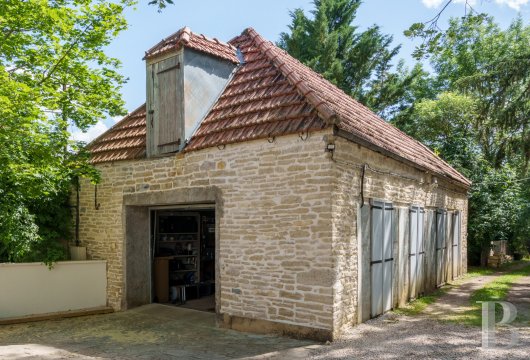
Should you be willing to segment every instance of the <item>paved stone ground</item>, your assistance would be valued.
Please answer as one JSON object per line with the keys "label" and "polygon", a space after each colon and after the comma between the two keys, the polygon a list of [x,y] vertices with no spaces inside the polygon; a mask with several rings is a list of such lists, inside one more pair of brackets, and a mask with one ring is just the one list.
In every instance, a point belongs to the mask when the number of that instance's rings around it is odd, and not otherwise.
{"label": "paved stone ground", "polygon": [[85,360],[104,359],[204,359],[269,358],[276,352],[288,351],[296,358],[305,358],[304,353],[316,343],[280,337],[249,334],[215,327],[214,314],[156,304],[152,304],[124,312],[59,320],[0,326],[0,359],[81,359]]}

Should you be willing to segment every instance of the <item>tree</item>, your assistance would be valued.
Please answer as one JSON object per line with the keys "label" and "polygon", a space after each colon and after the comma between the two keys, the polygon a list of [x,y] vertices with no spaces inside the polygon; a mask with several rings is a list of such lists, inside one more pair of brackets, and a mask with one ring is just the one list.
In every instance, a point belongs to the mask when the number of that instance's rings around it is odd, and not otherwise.
{"label": "tree", "polygon": [[457,19],[451,19],[447,30],[441,31],[427,27],[423,24],[415,24],[405,33],[412,37],[421,37],[425,39],[423,46],[418,49],[418,56],[427,56],[436,70],[441,90],[455,89],[480,99],[477,126],[480,130],[481,143],[486,157],[498,168],[509,158],[516,158],[520,161],[522,171],[527,172],[530,159],[530,70],[530,26],[525,27],[521,18],[514,20],[507,30],[502,30],[489,15],[473,14]]}
{"label": "tree", "polygon": [[438,95],[436,99],[418,101],[406,123],[410,134],[432,148],[438,154],[473,182],[469,197],[468,243],[469,259],[472,263],[485,265],[491,242],[497,240],[508,240],[514,250],[524,253],[526,242],[530,237],[527,218],[524,213],[530,204],[524,193],[525,183],[521,181],[515,168],[509,162],[500,168],[495,168],[484,155],[480,142],[480,134],[475,125],[480,113],[480,101],[473,97],[459,93],[445,92]]}
{"label": "tree", "polygon": [[469,16],[461,19],[451,19],[449,28],[442,37],[440,48],[432,53],[432,62],[444,86],[469,94],[480,100],[476,126],[480,131],[481,143],[486,157],[497,167],[502,166],[504,161],[512,157],[524,158],[524,168],[530,159],[530,72],[530,27],[524,27],[521,19],[516,19],[507,30],[501,30],[491,17]]}
{"label": "tree", "polygon": [[530,27],[525,27],[519,17],[504,31],[489,16],[473,13],[461,18],[450,19],[448,28],[443,31],[421,24],[415,24],[406,32],[410,36],[420,36],[426,40],[416,54],[430,60],[434,72],[429,90],[436,97],[416,101],[410,111],[393,120],[397,126],[432,147],[446,160],[473,181],[469,199],[469,222],[468,226],[469,258],[471,262],[485,264],[492,240],[508,240],[511,248],[519,253],[527,253],[530,236],[530,222],[527,215],[530,208],[530,194],[528,190],[528,163],[530,156],[530,53],[528,47],[530,40]]}
{"label": "tree", "polygon": [[292,22],[289,28],[291,33],[281,33],[278,45],[291,55],[310,67],[347,93],[383,116],[389,118],[403,108],[402,104],[407,90],[420,69],[409,72],[401,61],[397,66],[397,71],[392,71],[392,63],[399,52],[400,46],[392,47],[392,36],[382,34],[379,27],[375,25],[361,32],[353,25],[361,0],[313,0],[315,8],[312,12],[313,18],[307,17],[301,8],[291,12]]}
{"label": "tree", "polygon": [[521,182],[515,169],[508,165],[498,169],[489,166],[485,161],[482,170],[471,177],[474,181],[470,194],[469,206],[468,241],[469,260],[473,263],[485,266],[492,241],[507,240],[510,248],[520,254],[528,255],[527,243],[530,238],[530,232],[528,228],[528,218],[524,218],[526,210],[530,204],[527,197],[523,196],[525,184]]}
{"label": "tree", "polygon": [[[97,175],[83,156],[73,155],[79,151],[79,145],[69,140],[68,126],[73,125],[84,130],[101,119],[125,113],[119,91],[125,80],[117,71],[120,62],[105,55],[103,50],[118,33],[127,27],[122,11],[133,2],[128,0],[109,2],[101,0],[5,0],[0,5],[0,132],[0,246],[0,260],[17,261],[28,259],[39,246],[44,260],[53,260],[61,254],[49,252],[41,244],[52,241],[52,237],[67,237],[67,229],[56,228],[56,232],[44,225],[54,223],[53,219],[42,216],[46,209],[66,202],[72,178],[85,175],[95,179]],[[54,216],[69,218],[63,213],[55,212]]]}
{"label": "tree", "polygon": [[473,124],[477,115],[477,103],[474,98],[453,92],[440,93],[434,100],[427,99],[417,102],[414,109],[407,122],[409,134],[415,138],[420,140],[467,177],[473,177],[481,168],[482,159],[481,149],[477,142],[477,132]]}
{"label": "tree", "polygon": [[[419,38],[423,40],[421,44],[417,46],[412,55],[419,60],[430,55],[434,51],[440,48],[440,40],[444,34],[444,30],[441,29],[439,22],[447,8],[455,1],[451,0],[447,0],[433,18],[424,22],[413,23],[404,33],[407,36],[413,38]],[[487,14],[477,12],[471,5],[470,1],[466,0],[464,3],[464,16],[472,16],[483,17]]]}

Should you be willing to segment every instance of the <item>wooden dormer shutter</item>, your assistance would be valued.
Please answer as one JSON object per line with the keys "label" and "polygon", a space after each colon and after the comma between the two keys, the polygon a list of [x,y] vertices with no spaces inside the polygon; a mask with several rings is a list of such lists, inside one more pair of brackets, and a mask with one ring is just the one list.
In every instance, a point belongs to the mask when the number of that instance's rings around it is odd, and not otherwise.
{"label": "wooden dormer shutter", "polygon": [[180,63],[181,56],[178,55],[150,64],[150,75],[148,72],[148,144],[148,155],[157,155],[174,152],[178,151],[183,141],[184,131],[183,110],[183,78]]}

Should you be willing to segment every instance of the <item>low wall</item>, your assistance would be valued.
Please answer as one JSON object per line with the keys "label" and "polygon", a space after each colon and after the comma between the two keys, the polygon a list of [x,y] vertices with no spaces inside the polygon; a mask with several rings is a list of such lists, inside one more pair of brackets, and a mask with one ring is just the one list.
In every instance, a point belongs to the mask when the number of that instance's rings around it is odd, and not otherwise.
{"label": "low wall", "polygon": [[41,263],[0,263],[0,318],[8,318],[83,309],[106,306],[106,290],[107,286],[106,271],[106,261],[101,260],[93,261],[73,261],[56,263],[51,270],[45,265]]}

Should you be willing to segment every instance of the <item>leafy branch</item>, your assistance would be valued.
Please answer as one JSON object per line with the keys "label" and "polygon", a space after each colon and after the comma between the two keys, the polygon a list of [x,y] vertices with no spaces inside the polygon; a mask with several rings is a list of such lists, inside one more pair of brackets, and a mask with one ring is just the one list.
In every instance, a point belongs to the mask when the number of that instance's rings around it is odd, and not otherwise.
{"label": "leafy branch", "polygon": [[[454,0],[448,0],[434,17],[427,21],[414,23],[408,29],[404,31],[404,35],[412,39],[417,38],[422,38],[422,43],[415,48],[412,55],[418,60],[429,56],[434,51],[439,50],[439,45],[443,36],[445,35],[445,32],[438,24],[442,15],[446,10],[448,6],[452,4]],[[464,9],[465,12],[464,17],[470,17],[475,16],[478,21],[482,21],[487,15],[478,12],[473,8],[468,0],[465,0]]]}
{"label": "leafy branch", "polygon": [[58,60],[58,61],[53,64],[49,71],[45,72],[45,74],[41,80],[37,83],[37,87],[43,84],[46,80],[50,78],[53,73],[55,72],[58,67],[66,58],[73,50],[78,44],[81,40],[83,35],[90,29],[91,29],[93,25],[94,24],[90,23],[83,29],[79,35],[70,45]]}
{"label": "leafy branch", "polygon": [[154,5],[158,7],[158,12],[160,12],[167,7],[168,4],[174,5],[174,1],[172,0],[151,0],[147,3],[150,5]]}

